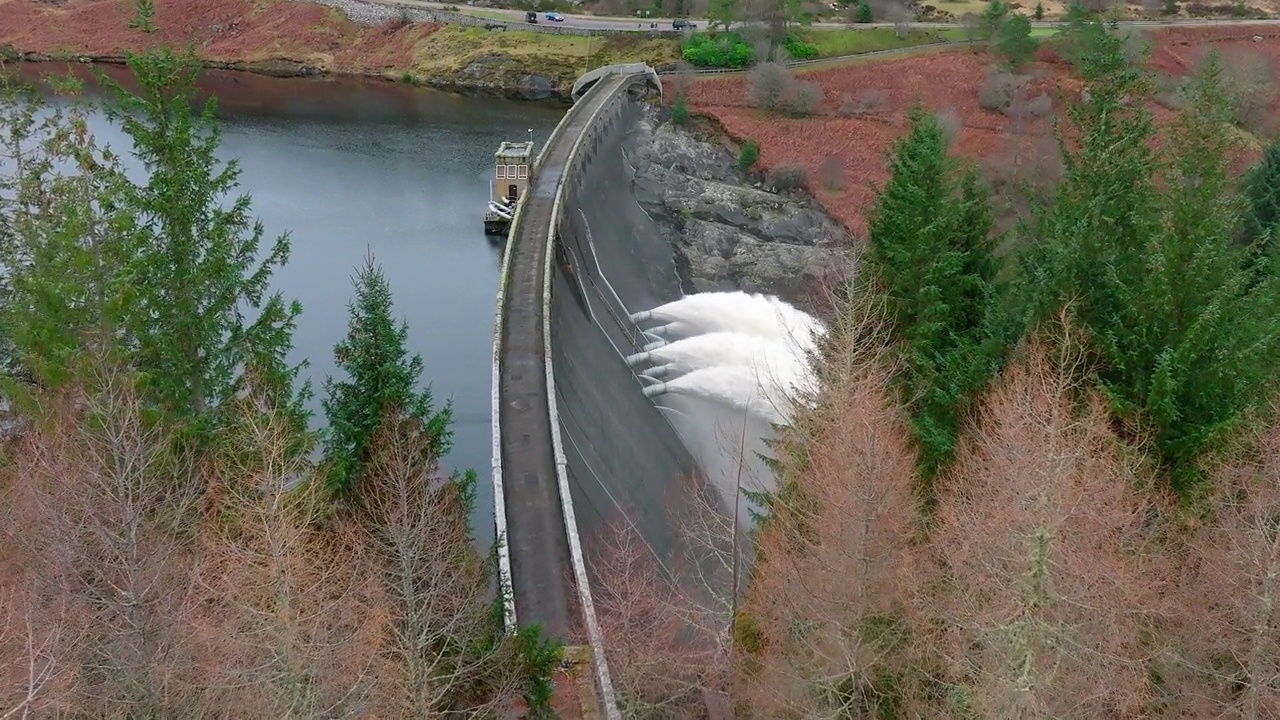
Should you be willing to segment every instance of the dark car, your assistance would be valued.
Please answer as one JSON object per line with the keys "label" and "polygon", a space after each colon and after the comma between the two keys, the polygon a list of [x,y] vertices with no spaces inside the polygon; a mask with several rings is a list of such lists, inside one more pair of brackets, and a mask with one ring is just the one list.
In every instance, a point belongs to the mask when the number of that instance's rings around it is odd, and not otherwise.
{"label": "dark car", "polygon": [[505,30],[506,26],[504,23],[492,22],[484,24],[484,28],[488,30]]}
{"label": "dark car", "polygon": [[548,12],[545,16],[548,21],[557,22],[564,22],[564,17],[558,13],[554,12]]}
{"label": "dark car", "polygon": [[533,11],[527,11],[526,14],[526,22],[532,24],[538,24],[537,13]]}
{"label": "dark car", "polygon": [[684,19],[675,19],[672,24],[672,27],[677,30],[690,29],[696,29],[696,24],[690,20]]}

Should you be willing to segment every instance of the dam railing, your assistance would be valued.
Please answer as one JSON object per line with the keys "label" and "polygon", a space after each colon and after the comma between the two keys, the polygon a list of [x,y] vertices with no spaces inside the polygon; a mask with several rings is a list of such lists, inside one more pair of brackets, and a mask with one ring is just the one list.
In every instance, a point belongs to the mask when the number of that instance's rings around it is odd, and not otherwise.
{"label": "dam railing", "polygon": [[631,82],[630,77],[616,76],[603,79],[590,89],[584,99],[594,93],[605,96],[592,110],[585,129],[575,138],[568,158],[558,180],[547,230],[543,274],[542,313],[548,412],[550,418],[557,479],[569,542],[572,565],[588,637],[595,659],[598,686],[607,716],[612,720],[620,717],[605,654],[604,640],[595,611],[569,482],[557,400],[551,328],[553,267],[560,216],[565,204],[566,176],[578,171],[584,142],[603,111]]}

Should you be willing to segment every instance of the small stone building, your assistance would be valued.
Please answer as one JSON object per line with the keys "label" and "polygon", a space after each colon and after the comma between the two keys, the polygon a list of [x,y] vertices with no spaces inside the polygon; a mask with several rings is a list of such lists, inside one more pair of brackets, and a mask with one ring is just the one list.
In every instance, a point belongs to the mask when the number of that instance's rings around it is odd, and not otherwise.
{"label": "small stone building", "polygon": [[503,142],[495,153],[496,170],[493,199],[499,201],[506,199],[514,202],[523,196],[529,185],[531,164],[533,157],[533,141],[525,142]]}

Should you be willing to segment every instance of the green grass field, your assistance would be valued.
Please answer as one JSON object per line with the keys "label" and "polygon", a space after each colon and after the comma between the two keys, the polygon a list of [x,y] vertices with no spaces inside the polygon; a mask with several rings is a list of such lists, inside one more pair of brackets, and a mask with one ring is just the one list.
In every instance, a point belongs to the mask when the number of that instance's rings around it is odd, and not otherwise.
{"label": "green grass field", "polygon": [[[952,42],[968,42],[970,39],[970,32],[964,28],[957,27],[955,28],[946,28],[933,31],[937,36]],[[1056,35],[1059,31],[1054,28],[1033,28],[1030,34],[1034,37],[1043,39]]]}
{"label": "green grass field", "polygon": [[815,29],[811,28],[799,31],[801,37],[818,48],[820,57],[833,57],[917,46],[939,41],[939,37],[937,31],[927,30],[910,30],[904,38],[899,39],[892,28],[881,28]]}
{"label": "green grass field", "polygon": [[518,18],[513,17],[511,14],[502,12],[477,8],[466,7],[464,8],[459,8],[458,12],[463,14],[485,19],[512,22],[518,21]]}

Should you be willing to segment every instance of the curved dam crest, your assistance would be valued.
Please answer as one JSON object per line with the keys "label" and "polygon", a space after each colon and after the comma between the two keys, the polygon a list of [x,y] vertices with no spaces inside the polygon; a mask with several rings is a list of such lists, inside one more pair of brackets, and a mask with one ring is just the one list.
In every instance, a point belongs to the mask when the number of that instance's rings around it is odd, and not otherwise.
{"label": "curved dam crest", "polygon": [[634,198],[622,144],[648,93],[662,90],[653,73],[624,68],[616,73],[599,72],[552,134],[533,165],[534,178],[513,219],[504,258],[495,329],[493,381],[494,441],[493,474],[501,575],[507,594],[507,628],[539,625],[551,636],[587,640],[594,660],[596,688],[608,717],[618,717],[591,594],[590,558],[603,550],[613,528],[622,523],[636,528],[662,562],[676,552],[669,511],[699,472],[695,461],[663,414],[648,400],[625,358],[644,345],[643,336],[628,317],[632,311],[681,296],[672,251]]}
{"label": "curved dam crest", "polygon": [[[533,626],[589,649],[598,699],[608,717],[619,717],[591,588],[619,564],[639,559],[618,556],[639,551],[696,603],[721,599],[733,586],[726,558],[738,551],[735,541],[688,526],[690,521],[734,527],[754,509],[743,498],[773,488],[766,465],[747,459],[766,454],[768,438],[807,386],[809,348],[822,323],[775,297],[738,292],[685,295],[675,246],[636,198],[636,170],[628,157],[628,142],[645,116],[649,92],[662,89],[651,69],[611,65],[580,79],[581,99],[565,116],[532,164],[531,184],[518,204],[509,229],[496,314],[493,363],[493,477],[500,566],[508,630]],[[694,588],[679,577],[691,570]]]}

